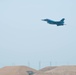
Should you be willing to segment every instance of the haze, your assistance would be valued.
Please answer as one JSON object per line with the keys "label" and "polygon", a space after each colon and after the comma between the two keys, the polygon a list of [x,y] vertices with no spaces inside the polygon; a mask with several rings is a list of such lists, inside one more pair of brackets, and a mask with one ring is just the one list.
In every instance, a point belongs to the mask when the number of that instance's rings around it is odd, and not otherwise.
{"label": "haze", "polygon": [[[38,70],[39,65],[39,61],[41,61],[41,67],[49,66],[51,61],[51,65],[76,65],[76,23],[75,25],[76,19],[76,0],[0,0],[0,67],[11,65],[28,65],[28,62],[30,62],[30,67],[37,68]],[[54,20],[60,20],[63,18],[65,18],[65,23],[66,25],[58,27],[56,26],[50,25],[40,20],[45,18],[48,18]]]}

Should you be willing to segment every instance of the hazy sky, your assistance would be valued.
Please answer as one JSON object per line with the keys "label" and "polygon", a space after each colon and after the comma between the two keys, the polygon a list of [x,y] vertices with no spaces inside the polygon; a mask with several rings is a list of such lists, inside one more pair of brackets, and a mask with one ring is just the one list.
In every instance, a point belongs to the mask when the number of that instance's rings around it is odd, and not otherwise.
{"label": "hazy sky", "polygon": [[[41,61],[41,68],[47,66],[49,66],[51,61],[51,65],[76,65],[76,0],[0,0],[0,67],[15,65],[28,65],[28,62],[30,62],[30,67],[32,67],[38,69],[39,67],[39,61]],[[65,26],[59,26],[61,27],[51,25],[46,23],[46,22],[41,21],[41,19],[48,18],[54,20],[60,20],[63,18],[65,18]]]}

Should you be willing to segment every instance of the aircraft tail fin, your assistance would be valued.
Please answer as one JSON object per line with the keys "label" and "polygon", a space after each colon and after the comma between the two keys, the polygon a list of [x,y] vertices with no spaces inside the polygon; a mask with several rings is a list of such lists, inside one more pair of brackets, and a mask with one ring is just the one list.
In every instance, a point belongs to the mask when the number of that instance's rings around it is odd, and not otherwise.
{"label": "aircraft tail fin", "polygon": [[64,22],[65,18],[63,18],[59,21]]}

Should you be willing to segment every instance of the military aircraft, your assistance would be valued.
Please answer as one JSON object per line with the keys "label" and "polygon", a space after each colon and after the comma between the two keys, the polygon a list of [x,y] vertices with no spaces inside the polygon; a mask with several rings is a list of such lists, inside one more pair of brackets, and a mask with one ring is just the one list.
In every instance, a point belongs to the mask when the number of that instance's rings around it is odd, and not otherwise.
{"label": "military aircraft", "polygon": [[61,26],[65,25],[64,22],[65,18],[63,18],[59,21],[55,21],[48,19],[42,19],[42,21],[46,21],[47,23],[59,26]]}

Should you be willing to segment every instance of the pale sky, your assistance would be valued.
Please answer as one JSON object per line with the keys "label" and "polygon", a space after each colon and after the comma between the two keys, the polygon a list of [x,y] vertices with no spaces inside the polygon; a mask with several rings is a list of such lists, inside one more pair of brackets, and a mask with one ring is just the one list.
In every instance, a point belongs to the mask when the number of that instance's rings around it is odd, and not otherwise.
{"label": "pale sky", "polygon": [[[50,65],[50,61],[52,66],[55,65],[76,65],[76,23],[76,0],[0,0],[0,67],[16,65],[23,65],[28,66],[28,62],[30,62],[30,67],[38,69],[39,67],[39,61],[41,61],[41,68],[45,67]],[[54,20],[58,20],[56,21],[63,19],[61,18],[65,18],[65,23],[66,25],[58,27],[59,26],[54,26],[46,23],[46,22],[41,21],[41,19],[44,19],[47,18]]]}

